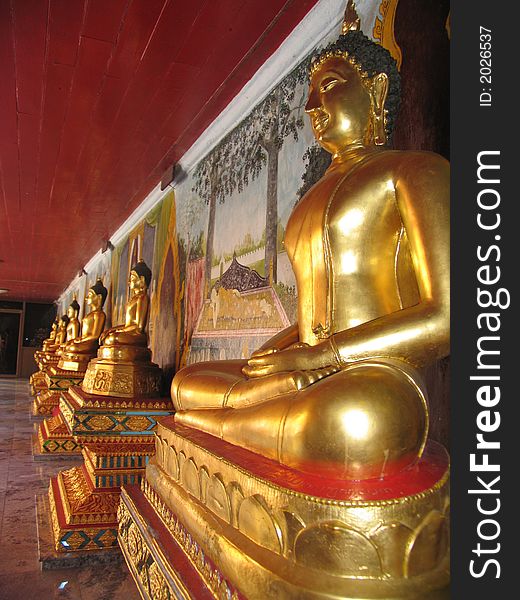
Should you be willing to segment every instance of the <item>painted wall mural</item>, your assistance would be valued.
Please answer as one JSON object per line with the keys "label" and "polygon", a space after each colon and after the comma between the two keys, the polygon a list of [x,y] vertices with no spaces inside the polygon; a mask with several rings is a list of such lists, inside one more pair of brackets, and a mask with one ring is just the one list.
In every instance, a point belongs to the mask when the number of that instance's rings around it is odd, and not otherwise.
{"label": "painted wall mural", "polygon": [[295,279],[282,243],[289,214],[299,197],[304,167],[303,156],[312,143],[313,136],[305,121],[304,105],[307,93],[307,63],[302,63],[290,74],[203,159],[177,190],[177,206],[181,216],[178,234],[187,253],[185,273],[189,273],[190,310],[185,339],[189,341],[189,353],[184,353],[187,362],[246,357],[271,336],[294,321],[296,309]]}

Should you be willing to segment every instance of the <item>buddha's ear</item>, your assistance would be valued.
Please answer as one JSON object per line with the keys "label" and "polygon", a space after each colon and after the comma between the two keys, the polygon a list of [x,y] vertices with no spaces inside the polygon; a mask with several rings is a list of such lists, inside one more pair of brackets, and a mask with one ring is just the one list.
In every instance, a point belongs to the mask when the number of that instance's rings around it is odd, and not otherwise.
{"label": "buddha's ear", "polygon": [[385,112],[384,107],[388,90],[388,76],[384,73],[380,73],[369,79],[369,91],[371,100],[370,113],[370,125],[367,131],[367,140],[372,141],[376,145],[384,146],[387,142],[387,138],[385,126]]}
{"label": "buddha's ear", "polygon": [[385,103],[388,91],[388,77],[386,73],[382,72],[377,74],[373,77],[372,77],[370,86],[374,109],[376,114],[380,114],[384,108]]}

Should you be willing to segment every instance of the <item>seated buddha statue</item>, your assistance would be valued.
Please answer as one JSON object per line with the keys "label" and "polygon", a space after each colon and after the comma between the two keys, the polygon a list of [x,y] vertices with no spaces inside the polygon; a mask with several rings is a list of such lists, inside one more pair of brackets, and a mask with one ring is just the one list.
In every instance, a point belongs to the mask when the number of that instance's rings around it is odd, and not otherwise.
{"label": "seated buddha statue", "polygon": [[132,268],[129,277],[129,288],[130,296],[126,306],[125,323],[106,330],[100,337],[101,348],[98,353],[99,359],[105,359],[129,361],[150,361],[151,354],[147,347],[148,341],[146,330],[149,307],[148,289],[151,279],[151,271],[143,260],[139,260]]}
{"label": "seated buddha statue", "polygon": [[285,245],[295,274],[298,298],[297,323],[275,336],[247,360],[211,361],[186,366],[175,375],[171,390],[176,411],[175,422],[194,428],[304,472],[345,479],[362,480],[391,476],[415,464],[421,456],[427,439],[429,417],[426,390],[417,369],[449,354],[449,163],[437,154],[419,151],[394,151],[387,147],[396,118],[400,84],[396,65],[387,50],[367,39],[360,31],[348,30],[311,62],[309,95],[306,107],[316,141],[332,155],[332,163],[321,179],[297,203],[286,226]]}
{"label": "seated buddha statue", "polygon": [[69,321],[69,317],[66,313],[60,317],[56,333],[53,344],[49,344],[47,347],[47,353],[59,353],[62,345],[66,342],[67,338],[67,328]]}
{"label": "seated buddha statue", "polygon": [[69,319],[66,329],[66,338],[59,349],[63,352],[67,343],[78,337],[80,333],[81,329],[81,324],[78,317],[79,315],[80,307],[74,293],[73,299],[67,310],[67,315]]}
{"label": "seated buddha statue", "polygon": [[57,331],[59,322],[58,318],[56,316],[56,318],[52,324],[50,333],[48,338],[47,338],[43,341],[42,348],[42,352],[47,352],[49,349],[49,347],[53,346]]}
{"label": "seated buddha statue", "polygon": [[129,295],[125,315],[125,323],[106,330],[100,337],[100,346],[96,357],[89,362],[81,389],[88,394],[138,399],[157,396],[161,385],[161,369],[151,361],[151,352],[148,348],[148,338],[146,330],[148,320],[149,304],[148,288],[151,280],[151,271],[141,259],[132,267],[129,278]]}
{"label": "seated buddha statue", "polygon": [[[95,357],[99,346],[99,339],[104,329],[106,317],[103,306],[108,294],[107,290],[99,278],[95,284],[90,287],[86,296],[86,302],[90,309],[88,314],[82,319],[81,328],[81,335],[76,334],[73,338],[67,341],[62,353],[62,360],[60,363],[60,368],[73,368],[85,367],[88,362],[91,358]],[[79,363],[73,365],[70,363]]]}

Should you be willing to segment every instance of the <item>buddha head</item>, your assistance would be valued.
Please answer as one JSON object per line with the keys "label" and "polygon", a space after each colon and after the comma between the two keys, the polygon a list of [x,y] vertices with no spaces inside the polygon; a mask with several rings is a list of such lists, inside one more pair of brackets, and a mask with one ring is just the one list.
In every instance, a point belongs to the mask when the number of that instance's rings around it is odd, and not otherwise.
{"label": "buddha head", "polygon": [[59,323],[59,330],[65,330],[70,320],[69,316],[66,314],[65,314],[61,316]]}
{"label": "buddha head", "polygon": [[76,299],[76,295],[74,295],[73,300],[69,306],[67,311],[67,315],[70,319],[77,318],[79,314],[80,308],[80,306]]}
{"label": "buddha head", "polygon": [[133,293],[137,293],[143,290],[146,291],[150,285],[151,279],[152,274],[149,268],[143,260],[139,260],[136,264],[134,264],[131,270],[129,280],[129,285],[130,289]]}
{"label": "buddha head", "polygon": [[319,144],[327,151],[335,156],[350,148],[373,145],[384,145],[388,143],[392,133],[399,104],[400,78],[395,61],[386,49],[370,40],[360,31],[350,29],[313,58],[310,69],[310,83],[309,96],[305,109],[310,118],[314,134]]}
{"label": "buddha head", "polygon": [[91,310],[96,310],[102,308],[107,297],[108,291],[102,282],[101,278],[98,278],[95,284],[90,287],[87,293],[86,300],[87,304],[91,307]]}

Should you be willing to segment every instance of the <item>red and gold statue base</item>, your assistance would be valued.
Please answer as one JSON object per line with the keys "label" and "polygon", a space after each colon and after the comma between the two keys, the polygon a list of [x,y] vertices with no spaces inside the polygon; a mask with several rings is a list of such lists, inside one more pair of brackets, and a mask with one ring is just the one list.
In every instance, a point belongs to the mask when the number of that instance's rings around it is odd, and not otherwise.
{"label": "red and gold statue base", "polygon": [[209,593],[218,598],[419,598],[429,590],[443,587],[449,581],[449,461],[446,451],[433,441],[429,443],[419,462],[408,470],[391,477],[360,482],[330,479],[304,474],[204,433],[178,424],[171,417],[161,421],[157,429],[155,457],[150,460],[143,484],[124,486],[119,511],[120,545],[143,598],[200,598]]}
{"label": "red and gold statue base", "polygon": [[[148,385],[148,394],[130,395],[100,393],[87,384],[87,376],[81,387],[73,386],[60,397],[60,417],[66,428],[66,433],[81,450],[84,464],[60,472],[51,481],[49,492],[50,509],[56,552],[66,552],[82,550],[98,550],[117,546],[117,520],[116,516],[120,493],[120,486],[124,483],[138,483],[141,479],[148,459],[154,452],[153,432],[159,418],[172,414],[171,399],[159,397],[160,369],[151,363],[143,366],[143,378],[135,377],[141,381],[141,387]],[[96,360],[89,364],[89,370],[94,376],[89,376],[88,381],[96,380]],[[112,375],[117,378],[120,367],[125,373],[128,365],[113,365]],[[150,371],[154,372],[154,386],[150,389]],[[134,365],[134,371],[139,372],[139,365]]]}
{"label": "red and gold statue base", "polygon": [[48,352],[43,350],[35,350],[34,357],[38,370],[30,376],[29,380],[31,396],[35,396],[39,392],[47,388],[47,383],[45,377],[45,372],[49,365],[56,365],[60,358],[53,352]]}
{"label": "red and gold statue base", "polygon": [[71,386],[80,384],[84,376],[85,372],[74,372],[59,367],[60,360],[58,364],[50,366],[46,371],[44,375],[45,387],[42,387],[36,395],[33,401],[33,408],[32,412],[34,416],[50,416],[59,405],[61,393],[68,390]]}
{"label": "red and gold statue base", "polygon": [[[38,350],[35,354],[35,359],[39,370],[32,374],[29,379],[30,390],[31,396],[36,396],[40,393],[48,389],[48,383],[46,378],[47,370],[52,366],[56,366],[59,361],[59,357],[53,353],[44,353]],[[37,358],[37,353],[40,354]]]}
{"label": "red and gold statue base", "polygon": [[83,380],[88,366],[88,356],[86,363],[83,357],[65,354],[56,366],[50,368],[46,376],[48,383],[48,389],[37,396],[33,402],[34,408],[32,413],[49,417],[39,424],[33,440],[33,455],[35,459],[54,457],[58,458],[78,456],[81,454],[81,445],[70,432],[60,407],[60,401],[64,393],[74,386],[79,386]]}

